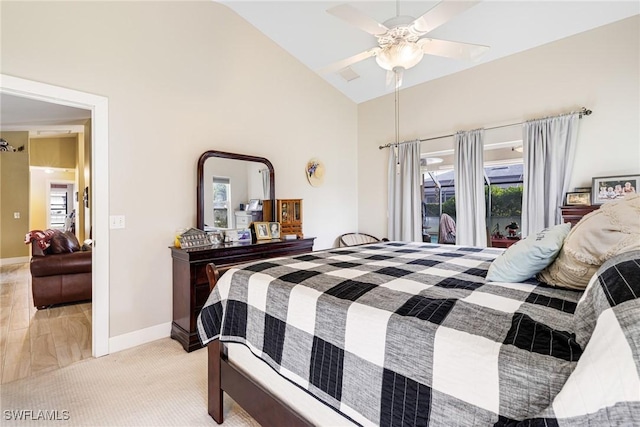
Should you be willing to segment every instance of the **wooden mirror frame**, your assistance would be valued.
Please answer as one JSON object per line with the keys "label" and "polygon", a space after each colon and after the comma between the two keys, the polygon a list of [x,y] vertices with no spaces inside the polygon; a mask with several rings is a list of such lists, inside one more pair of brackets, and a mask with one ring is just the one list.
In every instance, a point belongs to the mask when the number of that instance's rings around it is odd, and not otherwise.
{"label": "wooden mirror frame", "polygon": [[270,187],[269,195],[269,199],[275,200],[275,189],[274,185],[275,179],[274,180],[275,174],[273,166],[268,159],[261,157],[211,150],[210,150],[203,153],[198,160],[197,171],[197,223],[196,227],[204,231],[204,164],[206,160],[212,157],[246,161],[262,163],[266,165],[270,173],[269,183]]}

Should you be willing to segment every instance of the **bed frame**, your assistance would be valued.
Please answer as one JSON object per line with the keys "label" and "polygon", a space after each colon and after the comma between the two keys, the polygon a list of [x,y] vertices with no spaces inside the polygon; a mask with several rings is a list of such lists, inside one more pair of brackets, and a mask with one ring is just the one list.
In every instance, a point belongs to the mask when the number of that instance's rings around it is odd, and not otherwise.
{"label": "bed frame", "polygon": [[[227,351],[225,344],[216,339],[207,345],[208,357],[208,414],[219,424],[223,423],[223,392],[225,392],[258,422],[262,425],[283,425],[295,427],[300,426],[313,426],[310,422],[305,419],[292,408],[273,395],[247,375],[233,366],[228,360]],[[209,263],[206,268],[211,292],[216,285],[220,275],[219,271],[213,263]]]}

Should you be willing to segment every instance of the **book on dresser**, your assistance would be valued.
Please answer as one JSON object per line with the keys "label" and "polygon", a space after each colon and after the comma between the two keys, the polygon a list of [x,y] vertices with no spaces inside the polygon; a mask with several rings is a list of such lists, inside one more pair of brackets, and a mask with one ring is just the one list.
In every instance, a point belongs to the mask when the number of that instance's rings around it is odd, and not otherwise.
{"label": "book on dresser", "polygon": [[198,337],[196,319],[210,292],[206,269],[207,263],[214,263],[220,274],[237,265],[248,262],[284,256],[308,253],[312,251],[315,237],[291,240],[278,239],[259,241],[254,243],[246,242],[223,243],[203,248],[184,249],[170,246],[172,257],[173,281],[173,318],[171,330],[171,337],[179,342],[187,352],[193,351],[202,347]]}

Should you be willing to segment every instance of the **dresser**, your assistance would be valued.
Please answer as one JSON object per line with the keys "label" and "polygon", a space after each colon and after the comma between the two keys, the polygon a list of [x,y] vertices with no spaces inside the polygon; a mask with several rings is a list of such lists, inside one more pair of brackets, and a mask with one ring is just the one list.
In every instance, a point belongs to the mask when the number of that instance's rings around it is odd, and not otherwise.
{"label": "dresser", "polygon": [[572,227],[576,225],[584,216],[594,211],[595,210],[599,209],[600,205],[576,205],[574,206],[561,206],[560,208],[562,217],[564,223],[571,223]]}
{"label": "dresser", "polygon": [[232,267],[246,262],[283,256],[301,254],[311,252],[315,238],[304,238],[306,239],[260,241],[253,243],[234,243],[215,245],[202,249],[184,249],[171,247],[173,270],[173,319],[171,331],[171,337],[179,342],[187,352],[193,351],[202,347],[197,334],[196,319],[209,294],[209,284],[205,268],[208,263],[214,263],[218,268],[221,274]]}

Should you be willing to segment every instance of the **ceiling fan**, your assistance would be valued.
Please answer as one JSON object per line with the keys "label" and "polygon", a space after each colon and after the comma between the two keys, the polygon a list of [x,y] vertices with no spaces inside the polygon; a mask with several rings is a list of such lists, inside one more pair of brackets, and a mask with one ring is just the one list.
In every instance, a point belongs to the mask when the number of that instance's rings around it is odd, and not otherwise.
{"label": "ceiling fan", "polygon": [[435,39],[424,36],[445,23],[457,15],[477,4],[480,1],[466,1],[446,0],[439,3],[420,17],[400,16],[398,2],[396,2],[396,17],[390,19],[381,24],[348,4],[344,4],[328,9],[327,12],[366,32],[373,35],[377,38],[378,46],[332,64],[320,70],[320,73],[325,74],[342,71],[353,64],[375,56],[377,64],[387,71],[387,85],[395,78],[396,87],[400,86],[402,72],[418,64],[426,54],[466,60],[476,60],[488,50],[488,46]]}

